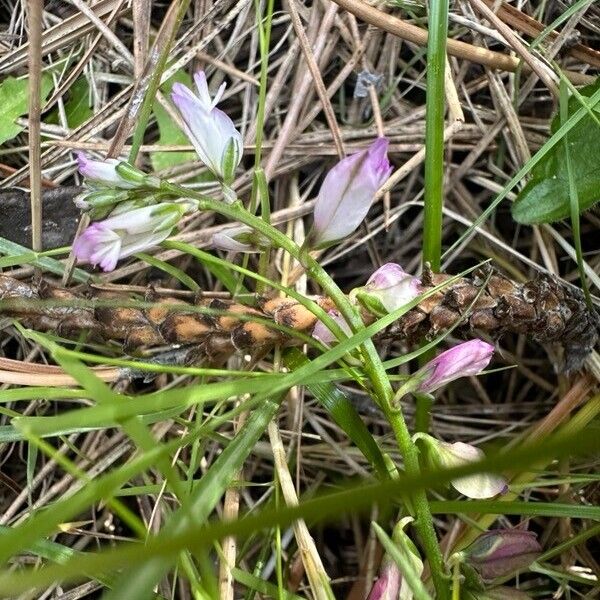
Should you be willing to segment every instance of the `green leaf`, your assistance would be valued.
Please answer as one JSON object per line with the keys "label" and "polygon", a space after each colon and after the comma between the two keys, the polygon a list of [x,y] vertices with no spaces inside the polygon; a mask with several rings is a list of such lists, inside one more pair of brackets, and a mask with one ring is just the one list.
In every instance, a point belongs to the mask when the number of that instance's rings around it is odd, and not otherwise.
{"label": "green leaf", "polygon": [[[513,218],[518,222],[526,224],[546,223],[568,218],[570,214],[570,195],[568,161],[565,144],[556,144],[532,170],[532,177],[520,193],[512,208]],[[600,200],[600,155],[597,150],[600,133],[600,104],[587,103],[589,111],[568,134],[570,163],[578,197],[580,213],[590,208]],[[581,101],[587,102],[587,99],[600,89],[600,78],[596,83],[578,91],[582,98],[571,97],[567,112],[571,117],[581,106]],[[560,124],[558,116],[552,122],[551,130],[554,135],[558,131]]]}
{"label": "green leaf", "polygon": [[[75,129],[88,120],[93,115],[93,111],[90,105],[90,87],[86,77],[79,77],[71,86],[68,91],[68,98],[64,106],[67,123],[70,129]],[[44,119],[46,123],[55,124],[59,123],[58,109],[55,109]]]}
{"label": "green leaf", "polygon": [[[15,123],[16,119],[28,113],[29,91],[29,82],[28,78],[18,79],[12,77],[8,77],[0,83],[0,144],[12,139],[18,135],[24,128]],[[43,74],[41,82],[41,100],[45,100],[53,86],[51,75]]]}
{"label": "green leaf", "polygon": [[[189,141],[187,137],[165,109],[156,99],[153,107],[153,111],[159,130],[159,138],[157,143],[160,145],[189,145]],[[151,155],[151,160],[154,170],[158,171],[176,166],[180,164],[197,160],[197,155],[193,152],[153,152]],[[161,86],[161,90],[165,96],[168,96],[174,83],[178,82],[188,86],[192,87],[191,77],[182,71],[178,71],[175,75],[168,80]]]}

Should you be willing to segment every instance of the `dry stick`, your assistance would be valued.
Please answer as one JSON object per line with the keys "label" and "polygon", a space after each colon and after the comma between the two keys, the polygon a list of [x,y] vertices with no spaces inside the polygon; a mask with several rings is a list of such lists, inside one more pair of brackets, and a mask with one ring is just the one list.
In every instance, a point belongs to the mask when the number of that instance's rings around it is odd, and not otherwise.
{"label": "dry stick", "polygon": [[[554,40],[550,47],[545,50],[545,60],[552,61],[560,51],[562,47],[566,42],[568,38],[579,23],[581,18],[588,8],[592,0],[588,0],[588,4],[583,6],[580,10],[574,13],[558,35],[554,37]],[[518,106],[527,98],[537,82],[537,77],[536,73],[532,73],[520,89],[518,100]]]}
{"label": "dry stick", "polygon": [[323,108],[327,122],[332,134],[334,144],[339,157],[343,159],[345,152],[338,125],[336,120],[335,113],[329,99],[320,71],[310,47],[309,41],[307,37],[296,8],[294,0],[288,0],[288,7],[294,29],[300,44],[303,54],[313,78],[313,82]]}
{"label": "dry stick", "polygon": [[[428,35],[427,31],[381,11],[369,5],[362,0],[332,0],[338,5],[363,20],[401,38],[421,46],[426,46]],[[450,55],[494,68],[512,72],[516,71],[521,63],[519,59],[505,54],[492,51],[457,40],[447,39],[447,50]],[[587,84],[593,82],[594,78],[577,72],[565,71],[565,73],[573,83],[579,84],[583,83]]]}
{"label": "dry stick", "polygon": [[[312,81],[311,75],[308,71],[301,79],[300,84],[291,105],[289,106],[287,114],[278,136],[275,144],[267,159],[265,167],[265,175],[268,180],[272,178],[283,151],[289,140],[301,110],[303,102],[310,88]],[[337,6],[332,3],[323,17],[318,37],[313,50],[313,55],[317,61],[324,50],[327,39],[327,35],[333,23],[337,10]]]}
{"label": "dry stick", "polygon": [[[59,87],[55,91],[49,100],[45,104],[45,110],[48,111],[69,88],[79,76],[91,58],[103,37],[103,33],[98,33],[85,52],[75,67],[71,69],[69,75],[64,79]],[[115,7],[113,11],[109,14],[106,20],[106,26],[110,26],[114,20],[120,13],[125,0],[121,0]]]}
{"label": "dry stick", "polygon": [[71,0],[72,4],[93,23],[95,27],[117,51],[121,57],[132,65],[134,64],[134,60],[133,56],[128,49],[115,34],[102,20],[96,13],[83,2],[80,0]]}
{"label": "dry stick", "polygon": [[[521,11],[517,8],[503,2],[498,5],[497,0],[483,0],[487,5],[495,10],[499,18],[516,29],[533,37],[537,37],[545,29],[545,25]],[[568,49],[568,54],[577,60],[595,67],[600,67],[600,52],[584,45],[578,43]],[[560,35],[564,32],[564,27],[558,35],[554,32],[550,33],[548,37],[552,40],[557,40]],[[589,6],[594,0],[589,0],[589,5],[582,7],[581,11],[585,12]],[[572,16],[579,18],[581,17],[580,10]]]}
{"label": "dry stick", "polygon": [[[235,566],[237,553],[237,542],[235,536],[228,536],[221,541],[222,553],[219,569],[219,596],[220,600],[234,600],[234,581],[232,570]],[[222,521],[232,521],[237,519],[239,512],[240,496],[238,488],[230,487],[225,494]],[[242,412],[234,424],[234,433],[237,435],[244,425],[248,415],[248,412]],[[241,481],[243,475],[242,470],[239,470],[233,480]],[[239,400],[235,405],[239,407]]]}
{"label": "dry stick", "polygon": [[27,4],[28,8],[29,42],[28,64],[29,72],[29,113],[28,117],[29,133],[29,168],[32,236],[32,250],[37,251],[42,251],[42,209],[41,186],[41,166],[40,145],[41,141],[40,128],[41,102],[41,74],[42,70],[41,49],[43,0],[29,0]]}
{"label": "dry stick", "polygon": [[151,0],[133,0],[132,4],[133,26],[134,33],[133,38],[134,70],[134,79],[139,79],[142,75],[148,54],[152,4]]}
{"label": "dry stick", "polygon": [[[314,597],[318,600],[329,600],[329,580],[313,539],[304,520],[300,519],[293,523],[294,532],[303,563]],[[277,424],[272,420],[268,427],[269,438],[274,458],[275,468],[285,501],[287,506],[298,506],[298,499],[288,467],[285,451]]]}
{"label": "dry stick", "polygon": [[507,42],[522,59],[528,64],[531,69],[544,83],[555,98],[559,97],[559,91],[554,80],[547,71],[548,67],[538,59],[536,59],[509,26],[508,26],[481,0],[469,0],[470,4],[479,12],[489,20],[503,36]]}

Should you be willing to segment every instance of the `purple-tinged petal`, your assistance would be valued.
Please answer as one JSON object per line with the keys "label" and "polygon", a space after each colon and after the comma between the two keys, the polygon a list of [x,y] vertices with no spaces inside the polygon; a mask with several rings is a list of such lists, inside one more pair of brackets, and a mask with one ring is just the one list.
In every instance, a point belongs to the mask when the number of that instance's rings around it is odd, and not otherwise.
{"label": "purple-tinged petal", "polygon": [[[202,162],[221,180],[227,184],[231,182],[234,170],[240,162],[243,150],[242,138],[229,117],[222,111],[216,108],[216,104],[220,100],[225,88],[225,84],[221,85],[215,97],[211,99],[205,74],[202,70],[194,76],[198,94],[196,95],[184,85],[178,83],[173,86],[171,97],[183,120],[185,133],[189,138]],[[231,145],[232,139],[235,151],[232,156],[225,156]]]}
{"label": "purple-tinged petal", "polygon": [[494,346],[480,339],[475,339],[460,344],[442,353],[422,368],[420,372],[424,377],[419,387],[419,391],[425,393],[431,393],[437,389],[458,378],[477,375],[488,366],[494,351]]}
{"label": "purple-tinged petal", "polygon": [[79,261],[101,266],[106,272],[114,269],[119,259],[151,248],[158,244],[168,237],[177,221],[186,210],[187,205],[178,203],[163,203],[155,205],[119,212],[102,221],[93,223],[75,240],[73,247],[75,255]]}
{"label": "purple-tinged petal", "polygon": [[464,551],[466,562],[474,568],[484,580],[489,581],[497,578],[509,576],[526,568],[540,556],[542,549],[534,532],[516,529],[504,530],[500,529],[488,531],[484,533]]}
{"label": "purple-tinged petal", "polygon": [[374,583],[367,600],[398,600],[400,591],[401,575],[398,567],[392,560],[386,560],[380,575]]}
{"label": "purple-tinged petal", "polygon": [[365,286],[358,291],[359,299],[364,303],[367,299],[379,301],[383,307],[388,313],[398,309],[419,296],[422,292],[419,279],[408,274],[403,270],[401,266],[395,263],[387,263],[381,267],[371,275]]}
{"label": "purple-tinged petal", "polygon": [[389,176],[391,169],[386,156],[388,140],[380,137],[368,148],[341,160],[326,176],[318,195],[314,210],[314,223],[311,239],[315,247],[324,246],[343,238],[354,232],[366,216],[378,189]]}
{"label": "purple-tinged petal", "polygon": [[135,188],[136,184],[125,180],[118,174],[116,168],[120,161],[115,159],[95,160],[89,158],[82,152],[77,152],[77,159],[79,172],[86,178],[99,183],[103,184],[107,186],[128,189]]}
{"label": "purple-tinged petal", "polygon": [[[337,338],[324,323],[319,320],[315,325],[311,335],[323,344],[328,346],[338,341]],[[337,310],[329,310],[328,314],[338,325],[347,336],[352,336],[353,334],[350,327],[342,315]]]}

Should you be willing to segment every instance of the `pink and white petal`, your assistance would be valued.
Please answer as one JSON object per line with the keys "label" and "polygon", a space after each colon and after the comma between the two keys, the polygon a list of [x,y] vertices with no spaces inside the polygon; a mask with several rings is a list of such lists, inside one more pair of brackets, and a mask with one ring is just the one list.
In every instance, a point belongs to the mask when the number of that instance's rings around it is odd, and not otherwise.
{"label": "pink and white petal", "polygon": [[120,253],[121,258],[123,258],[134,254],[138,252],[142,252],[159,244],[163,241],[170,235],[171,231],[167,229],[157,232],[152,233],[140,234],[133,236],[128,236],[123,239],[123,244]]}
{"label": "pink and white petal", "polygon": [[184,113],[193,110],[205,110],[207,113],[205,106],[199,97],[194,94],[188,87],[180,83],[175,83],[172,88],[171,93],[171,98],[178,108]]}
{"label": "pink and white petal", "polygon": [[103,221],[104,226],[114,230],[121,230],[126,231],[128,235],[133,235],[146,232],[153,229],[155,227],[157,219],[156,215],[161,205],[150,206],[133,209],[110,217]]}
{"label": "pink and white petal", "polygon": [[90,257],[90,263],[94,265],[99,265],[105,271],[112,271],[116,266],[120,257],[121,241],[119,238],[109,243],[99,246],[96,250]]}
{"label": "pink and white petal", "polygon": [[198,98],[206,110],[209,111],[212,107],[212,101],[209,90],[206,75],[202,69],[194,74],[194,80],[198,94]]}
{"label": "pink and white petal", "polygon": [[115,233],[104,225],[102,221],[98,223],[93,223],[73,242],[73,249],[76,257],[82,261],[91,262],[91,256],[96,252],[98,248],[111,243],[118,237]]}

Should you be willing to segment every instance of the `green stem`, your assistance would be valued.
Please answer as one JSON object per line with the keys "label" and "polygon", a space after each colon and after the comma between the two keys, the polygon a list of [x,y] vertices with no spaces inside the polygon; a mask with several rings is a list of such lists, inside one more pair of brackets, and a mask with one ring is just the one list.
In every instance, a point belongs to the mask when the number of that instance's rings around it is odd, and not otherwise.
{"label": "green stem", "polygon": [[[357,331],[365,327],[362,319],[347,297],[327,273],[308,253],[297,246],[292,240],[259,217],[255,216],[245,209],[240,202],[225,204],[188,189],[169,182],[163,182],[164,187],[177,195],[198,200],[198,209],[205,211],[212,211],[251,227],[269,239],[277,246],[283,249],[302,264],[307,272],[333,301],[353,331]],[[369,379],[376,399],[391,424],[399,448],[404,458],[406,474],[417,477],[421,474],[417,448],[413,442],[401,410],[393,407],[393,390],[382,362],[371,339],[365,341],[360,350],[363,358],[365,372]],[[448,599],[449,588],[445,575],[444,565],[425,491],[419,491],[411,498],[417,519],[416,524],[430,567],[438,600]]]}
{"label": "green stem", "polygon": [[429,33],[427,52],[426,136],[425,141],[426,154],[425,161],[423,254],[423,261],[429,263],[434,271],[440,271],[441,253],[444,163],[443,165],[445,94],[444,82],[446,59],[446,45],[448,26],[448,0],[430,0]]}

